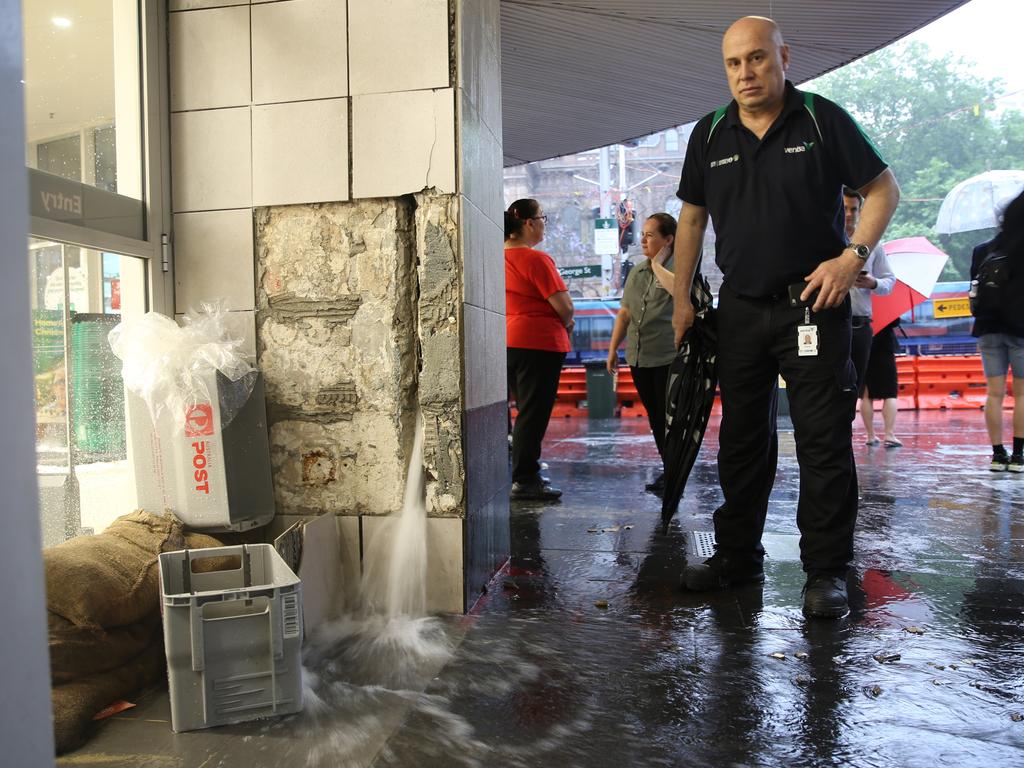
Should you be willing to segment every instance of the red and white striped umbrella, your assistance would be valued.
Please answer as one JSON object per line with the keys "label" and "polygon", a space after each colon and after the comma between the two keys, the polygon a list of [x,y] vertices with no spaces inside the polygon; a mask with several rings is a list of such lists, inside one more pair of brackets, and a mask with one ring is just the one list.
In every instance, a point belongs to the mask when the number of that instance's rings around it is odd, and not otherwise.
{"label": "red and white striped umbrella", "polygon": [[887,259],[896,278],[894,289],[888,296],[872,296],[872,324],[875,334],[894,320],[929,298],[948,259],[947,255],[924,237],[909,237],[886,242],[883,246]]}

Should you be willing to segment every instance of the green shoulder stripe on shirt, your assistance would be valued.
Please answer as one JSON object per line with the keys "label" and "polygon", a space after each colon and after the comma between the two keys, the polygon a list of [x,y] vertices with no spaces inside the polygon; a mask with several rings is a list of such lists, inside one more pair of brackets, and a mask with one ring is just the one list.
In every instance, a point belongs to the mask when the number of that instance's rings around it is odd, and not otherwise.
{"label": "green shoulder stripe on shirt", "polygon": [[822,146],[825,144],[822,132],[818,123],[814,105],[815,94],[808,92],[804,92],[804,106],[811,118]]}
{"label": "green shoulder stripe on shirt", "polygon": [[710,144],[712,136],[718,124],[724,117],[728,109],[728,105],[718,108],[712,115],[712,120],[707,140],[707,143]]}

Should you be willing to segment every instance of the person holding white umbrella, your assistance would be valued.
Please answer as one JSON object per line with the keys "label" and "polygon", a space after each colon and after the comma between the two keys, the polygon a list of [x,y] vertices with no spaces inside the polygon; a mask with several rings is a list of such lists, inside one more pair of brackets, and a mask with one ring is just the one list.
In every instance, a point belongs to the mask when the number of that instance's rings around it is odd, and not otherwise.
{"label": "person holding white umbrella", "polygon": [[[985,421],[993,451],[990,467],[992,471],[1024,472],[1024,311],[1019,298],[1024,294],[1024,192],[1008,203],[1003,213],[1000,230],[993,240],[981,244],[974,249],[971,268],[972,292],[972,311],[976,318],[972,334],[977,337],[987,386]],[[1012,453],[1008,456],[1002,442],[1003,422],[1002,408],[1006,387],[1006,375],[1009,368],[1013,374],[1012,388],[1014,397]],[[994,260],[999,260],[1003,278],[999,277],[1000,271],[991,268],[996,264]]]}

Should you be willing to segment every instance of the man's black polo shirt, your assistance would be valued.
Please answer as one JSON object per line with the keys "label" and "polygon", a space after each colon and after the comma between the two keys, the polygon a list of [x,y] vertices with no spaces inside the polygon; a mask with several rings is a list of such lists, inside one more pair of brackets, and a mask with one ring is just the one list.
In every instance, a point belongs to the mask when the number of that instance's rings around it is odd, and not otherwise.
{"label": "man's black polo shirt", "polygon": [[810,98],[787,81],[784,109],[761,141],[741,123],[736,102],[732,101],[714,126],[716,113],[702,118],[694,129],[687,148],[678,194],[684,202],[708,208],[716,235],[716,261],[731,289],[742,295],[759,298],[784,291],[787,285],[801,280],[824,261],[838,256],[846,245],[842,185],[860,189],[884,171],[887,165],[850,115],[833,102],[815,95]]}

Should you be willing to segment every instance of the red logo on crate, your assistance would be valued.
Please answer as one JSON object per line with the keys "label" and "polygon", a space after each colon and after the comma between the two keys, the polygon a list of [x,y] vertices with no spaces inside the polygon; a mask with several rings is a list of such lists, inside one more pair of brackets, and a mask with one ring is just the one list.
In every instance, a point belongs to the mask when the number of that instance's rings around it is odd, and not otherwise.
{"label": "red logo on crate", "polygon": [[211,404],[205,403],[200,403],[187,408],[185,416],[185,437],[195,437],[212,435],[214,424]]}

